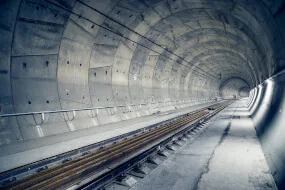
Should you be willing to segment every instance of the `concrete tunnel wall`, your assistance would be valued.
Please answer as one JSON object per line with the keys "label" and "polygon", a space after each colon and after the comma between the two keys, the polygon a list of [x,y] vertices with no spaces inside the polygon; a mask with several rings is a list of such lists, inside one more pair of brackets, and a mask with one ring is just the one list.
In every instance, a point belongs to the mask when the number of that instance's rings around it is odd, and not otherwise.
{"label": "concrete tunnel wall", "polygon": [[271,79],[267,80],[256,88],[251,91],[252,101],[255,101],[250,105],[251,111],[251,116],[263,149],[266,158],[270,168],[272,174],[279,189],[285,189],[285,173],[284,175],[285,167],[284,161],[285,159],[285,151],[284,147],[285,143],[283,136],[285,132],[284,124],[285,112],[284,113],[285,105],[285,99],[284,101],[285,93],[285,73],[284,72]]}
{"label": "concrete tunnel wall", "polygon": [[[97,1],[85,0],[6,0],[0,2],[0,32],[1,36],[0,51],[0,114],[11,113],[79,108],[164,101],[188,100],[188,104],[159,104],[157,108],[152,108],[147,110],[135,108],[131,110],[119,109],[115,112],[111,109],[101,110],[96,117],[92,117],[93,112],[87,111],[78,112],[75,120],[69,121],[73,114],[47,114],[44,124],[38,125],[41,116],[28,116],[0,118],[0,144],[4,145],[23,141],[87,128],[103,124],[139,117],[157,112],[179,108],[195,104],[214,101],[219,96],[227,97],[231,96],[244,97],[259,84],[285,67],[284,38],[285,34],[284,1],[253,0],[249,2],[244,0],[134,0],[101,0]],[[251,98],[256,102],[257,97]],[[254,102],[254,107],[259,107]]]}

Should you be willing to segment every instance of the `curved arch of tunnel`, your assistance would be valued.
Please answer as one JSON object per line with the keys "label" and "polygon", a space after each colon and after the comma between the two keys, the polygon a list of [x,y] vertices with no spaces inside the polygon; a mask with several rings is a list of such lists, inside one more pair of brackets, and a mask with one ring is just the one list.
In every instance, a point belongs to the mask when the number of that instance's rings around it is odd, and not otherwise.
{"label": "curved arch of tunnel", "polygon": [[[125,20],[118,15],[115,20],[122,23],[135,31],[143,24],[147,23],[143,32],[138,31],[157,44],[162,45],[167,38],[169,42],[167,49],[186,60],[190,66],[189,72],[193,74],[191,77],[195,80],[195,76],[201,73],[208,77],[210,70],[215,78],[216,74],[224,73],[223,69],[232,64],[227,61],[223,63],[219,63],[213,59],[208,61],[201,66],[200,61],[204,57],[214,58],[214,52],[220,53],[222,57],[226,58],[225,54],[228,53],[228,60],[240,57],[244,60],[236,64],[245,65],[240,67],[247,73],[242,77],[249,82],[252,87],[263,81],[264,77],[272,74],[266,65],[260,61],[261,54],[267,57],[274,48],[266,48],[273,46],[268,39],[263,41],[257,39],[256,30],[249,28],[248,20],[244,19],[244,15],[249,16],[255,24],[255,28],[265,28],[264,23],[257,20],[248,9],[243,3],[237,4],[238,8],[230,9],[234,14],[229,13],[228,7],[232,7],[233,2],[221,2],[216,4],[212,4],[208,9],[204,9],[206,5],[197,4],[197,7],[193,8],[181,7],[177,10],[170,12],[165,8],[163,2],[159,3],[151,3],[149,8],[142,6],[141,13],[136,15],[137,18]],[[77,18],[71,14],[67,25],[63,34],[63,40],[71,38],[69,30],[82,25],[81,21],[84,17],[90,20],[94,19],[87,14],[97,14],[92,8],[92,4],[78,2],[72,5],[73,9],[69,4],[69,8],[73,13],[81,9],[82,17]],[[147,57],[150,57],[152,51],[144,52],[143,48],[136,46],[132,55],[125,57],[132,60],[126,64],[125,72],[136,73],[140,76],[146,64]],[[119,31],[125,35],[133,37],[143,44],[152,48],[157,48],[156,45],[139,36],[134,36],[133,32],[119,25],[119,26],[102,15],[99,15],[101,23],[105,23],[111,30]],[[116,57],[121,55],[122,43],[129,44],[123,40],[120,44],[119,39],[113,35],[114,47],[114,52],[112,74],[117,74],[113,70],[118,70],[116,63]],[[166,68],[178,66],[176,64],[170,63],[159,64],[161,57],[160,55],[154,67],[152,77],[160,72],[155,70],[162,70],[159,77],[164,78],[168,76],[163,76],[167,64],[171,64]],[[112,37],[111,33],[107,32],[103,29],[98,28],[97,39],[102,33],[106,37]],[[109,15],[102,10],[108,16],[113,18],[114,12],[121,9],[114,5],[115,9],[109,8]],[[180,59],[161,48],[161,53],[178,60]],[[71,45],[68,49],[63,41],[61,45],[66,52],[73,51]],[[165,11],[165,15],[161,17],[161,13],[155,11],[158,7]],[[63,72],[69,68],[65,67],[58,67],[59,73]],[[263,74],[256,74],[257,68],[261,68]],[[65,80],[67,78],[63,75],[57,77],[60,82],[61,78]],[[149,17],[143,16],[139,21],[140,15],[147,15],[147,13],[151,13]],[[270,31],[265,30],[265,32],[271,39]],[[237,69],[233,67],[233,72],[228,74],[229,76],[234,73]],[[59,54],[59,58],[66,56],[63,54]],[[213,65],[221,65],[214,69]],[[248,49],[255,49],[254,53]],[[83,44],[88,44],[83,39]],[[94,64],[89,63],[91,68]],[[240,70],[237,74],[243,73]],[[212,43],[217,43],[214,47]],[[238,13],[242,10],[243,14]],[[163,59],[162,62],[168,62]],[[127,76],[125,81],[129,80]],[[147,97],[143,97],[139,99],[144,99]],[[95,62],[94,68],[97,67]],[[26,6],[25,2],[22,6]],[[57,7],[49,7],[52,9]],[[181,76],[177,76],[177,80]],[[270,64],[269,59],[267,63]]]}
{"label": "curved arch of tunnel", "polygon": [[[0,31],[4,37],[1,43],[1,60],[0,83],[4,89],[0,91],[0,113],[9,113],[80,108],[163,101],[172,100],[211,101],[219,97],[235,96],[240,97],[249,96],[256,87],[285,67],[284,22],[278,10],[282,8],[281,1],[272,2],[266,0],[249,2],[244,0],[194,1],[179,0],[173,1],[155,0],[143,0],[130,1],[126,0],[104,1],[73,0],[69,1],[49,0],[17,0],[3,3],[0,8],[3,15],[9,15],[7,20],[1,20]],[[4,126],[0,135],[0,144],[8,144],[16,141],[36,138],[61,133],[68,132],[68,122],[60,122],[58,118],[52,118],[48,126],[58,124],[58,128],[53,130],[45,129],[39,134],[37,126],[31,124],[22,118],[3,120]],[[88,120],[83,124],[84,128],[105,123],[109,120],[113,122],[123,120],[121,116],[113,116],[111,118],[96,122]],[[76,130],[81,128],[78,123],[74,125]]]}
{"label": "curved arch of tunnel", "polygon": [[[211,89],[210,96],[205,92],[205,98],[214,98],[220,95],[220,87],[223,82],[238,76],[245,80],[251,89],[277,71],[278,65],[274,56],[279,57],[280,53],[279,47],[284,47],[282,41],[271,40],[281,35],[278,29],[278,25],[273,22],[264,22],[264,20],[272,21],[268,10],[264,10],[264,4],[257,2],[250,6],[242,1],[233,2],[229,1],[209,2],[189,4],[183,1],[181,5],[171,1],[170,9],[167,2],[161,1],[143,3],[137,0],[137,7],[122,0],[114,4],[76,1],[67,3],[63,3],[44,1],[33,4],[24,0],[18,5],[19,13],[15,13],[13,21],[15,25],[11,42],[11,78],[7,80],[12,84],[11,95],[14,101],[6,112],[14,108],[16,112],[24,111],[39,111],[45,109],[61,109],[101,105],[119,104],[128,102],[133,103],[164,99],[184,99],[195,90]],[[23,89],[18,87],[17,76],[27,81],[33,78],[37,78],[36,73],[27,73],[28,78],[23,76],[20,64],[24,61],[28,70],[36,66],[31,56],[38,56],[38,60],[49,58],[48,71],[47,75],[42,78],[57,80],[53,85],[54,93],[44,94],[55,101],[48,101],[51,107],[36,100],[27,107],[25,102],[32,102],[16,95],[21,91],[31,99],[36,98],[28,92],[30,88]],[[45,11],[61,12],[57,16],[49,17],[50,12]],[[36,40],[42,36],[47,45],[43,45]],[[263,10],[265,14],[253,10],[255,5]],[[53,23],[57,24],[53,31],[47,23]],[[35,38],[35,30],[42,32]],[[26,31],[26,36],[20,37],[22,31]],[[27,8],[32,9],[31,13],[26,12]],[[101,87],[105,94],[98,92]],[[174,89],[179,93],[170,93]],[[40,5],[41,9],[33,8]],[[48,15],[45,18],[39,14]],[[259,41],[261,35],[265,38]],[[133,80],[135,74],[137,81]],[[34,20],[39,22],[30,22]]]}

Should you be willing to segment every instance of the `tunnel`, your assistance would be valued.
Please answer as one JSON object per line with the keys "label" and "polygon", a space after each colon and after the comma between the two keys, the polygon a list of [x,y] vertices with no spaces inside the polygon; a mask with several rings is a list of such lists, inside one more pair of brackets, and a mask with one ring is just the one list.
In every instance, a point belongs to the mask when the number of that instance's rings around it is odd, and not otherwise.
{"label": "tunnel", "polygon": [[[285,21],[285,0],[0,0],[0,189],[69,189],[96,189],[99,182],[103,184],[100,188],[109,189],[104,181],[110,172],[115,189],[134,187],[130,183],[137,181],[144,167],[138,168],[148,162],[155,163],[157,150],[161,157],[171,159],[172,167],[169,160],[157,165],[157,169],[144,175],[145,181],[136,183],[135,189],[285,189]],[[149,131],[157,140],[149,140],[153,146],[145,145],[139,152],[127,154],[133,148],[128,144],[125,153],[126,159],[100,170],[103,174],[95,174],[91,166],[75,177],[70,186],[57,186],[38,181],[39,186],[21,186],[26,180],[52,174],[57,166],[60,169],[69,167],[68,163],[75,162],[83,156],[98,155],[97,151],[114,151],[109,144],[116,146],[123,142],[148,134]],[[177,125],[182,118],[189,118],[180,131],[164,137],[155,137],[163,132],[154,132],[162,126]],[[189,136],[190,141],[177,152],[171,149]],[[187,161],[175,160],[176,155],[182,155],[181,150],[192,155]],[[211,150],[209,154],[198,161],[191,158]],[[198,176],[188,173],[188,170],[200,172]],[[191,133],[199,133],[192,141]],[[136,166],[128,169],[123,169],[132,164]],[[210,140],[215,138],[219,132],[218,141]],[[223,153],[220,147],[226,147]],[[142,163],[141,158],[147,155]],[[154,144],[160,139],[160,144]]]}

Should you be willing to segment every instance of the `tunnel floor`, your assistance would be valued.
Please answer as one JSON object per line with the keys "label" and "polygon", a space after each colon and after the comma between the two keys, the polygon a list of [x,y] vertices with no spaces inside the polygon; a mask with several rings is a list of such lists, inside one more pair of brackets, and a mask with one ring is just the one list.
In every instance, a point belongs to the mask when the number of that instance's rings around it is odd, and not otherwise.
{"label": "tunnel floor", "polygon": [[246,107],[246,99],[236,102],[221,112],[208,123],[203,132],[201,132],[179,149],[148,175],[144,178],[138,181],[131,189],[137,190],[156,189],[234,189],[277,189],[267,164],[260,144]]}

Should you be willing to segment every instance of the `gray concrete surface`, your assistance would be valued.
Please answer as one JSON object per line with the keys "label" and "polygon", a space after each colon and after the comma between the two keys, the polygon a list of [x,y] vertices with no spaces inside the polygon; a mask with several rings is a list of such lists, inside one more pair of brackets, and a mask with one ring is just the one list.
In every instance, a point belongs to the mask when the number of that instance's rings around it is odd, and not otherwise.
{"label": "gray concrete surface", "polygon": [[[192,189],[223,190],[237,190],[246,189],[250,190],[261,189],[277,189],[271,174],[251,120],[248,116],[246,105],[247,100],[242,100],[235,103],[223,111],[214,120],[210,121],[208,128],[202,133],[190,141],[142,180],[138,182],[135,186],[130,189],[135,190],[153,190],[157,189],[172,190]],[[235,116],[241,116],[240,118]]]}
{"label": "gray concrete surface", "polygon": [[284,99],[285,95],[285,72],[267,81],[262,85],[255,89],[258,93],[257,99],[255,105],[251,106],[250,113],[251,111],[253,122],[255,127],[268,163],[277,185],[281,189],[285,189],[285,149],[285,138],[282,137],[285,131],[285,124],[284,120],[285,116],[285,103]]}
{"label": "gray concrete surface", "polygon": [[[251,88],[254,99],[250,111],[264,148],[273,173],[279,185],[285,187],[285,157],[283,137],[284,115],[284,79],[275,79],[273,87],[265,81],[285,68],[285,0],[135,0],[0,0],[0,114],[104,106],[164,101],[190,100],[192,104],[209,102],[221,96],[229,98],[247,96]],[[40,147],[52,144],[45,139],[52,139],[57,136],[62,138],[83,135],[99,126],[137,118],[157,112],[184,107],[176,104],[170,105],[162,105],[157,108],[146,110],[146,108],[131,110],[118,109],[116,113],[108,109],[101,111],[95,118],[90,111],[77,112],[75,119],[71,121],[67,118],[73,114],[48,114],[43,123],[39,124],[40,116],[0,117],[0,146],[11,145],[11,149],[33,142],[39,142]],[[53,150],[60,153],[61,147],[54,146]],[[3,153],[13,153],[13,149]]]}
{"label": "gray concrete surface", "polygon": [[[8,113],[52,110],[126,104],[154,101],[191,99],[195,102],[201,102],[216,98],[221,95],[229,97],[238,96],[241,89],[248,91],[284,67],[284,19],[281,0],[276,1],[212,0],[177,0],[173,1],[159,0],[155,1],[143,0],[130,1],[126,0],[83,0],[79,1],[71,0],[2,0],[0,4],[0,33],[2,37],[0,45],[0,113]],[[70,121],[58,114],[50,114],[42,125],[37,125],[32,116],[0,118],[0,145],[21,142],[27,140],[76,131],[108,123],[139,117],[143,114],[152,114],[145,112],[124,112],[119,109],[117,114],[109,114],[107,110],[100,112],[96,118],[90,118],[88,111],[78,113],[75,120]]]}

